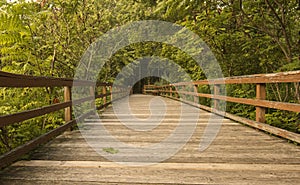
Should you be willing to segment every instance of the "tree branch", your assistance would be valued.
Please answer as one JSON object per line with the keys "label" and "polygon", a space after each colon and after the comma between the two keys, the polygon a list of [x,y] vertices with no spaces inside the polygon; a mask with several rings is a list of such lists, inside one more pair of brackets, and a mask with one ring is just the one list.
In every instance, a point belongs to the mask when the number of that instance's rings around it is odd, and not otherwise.
{"label": "tree branch", "polygon": [[277,13],[275,9],[271,4],[269,0],[265,0],[266,4],[268,5],[278,21],[282,29],[283,35],[285,39],[287,47],[286,50],[287,48],[287,57],[286,55],[288,62],[291,62],[292,61],[291,46],[289,38],[287,33],[286,26],[282,20]]}

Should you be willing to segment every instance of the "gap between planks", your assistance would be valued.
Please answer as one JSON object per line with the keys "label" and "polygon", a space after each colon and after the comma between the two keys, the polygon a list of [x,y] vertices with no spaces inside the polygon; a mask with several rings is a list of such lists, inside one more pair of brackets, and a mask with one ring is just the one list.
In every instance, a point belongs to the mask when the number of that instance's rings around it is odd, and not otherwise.
{"label": "gap between planks", "polygon": [[232,164],[220,163],[155,163],[157,164],[138,162],[128,162],[116,163],[112,162],[90,161],[62,161],[40,160],[33,160],[29,161],[18,161],[11,166],[36,167],[45,167],[49,166],[54,167],[65,167],[88,168],[137,168],[144,167],[148,168],[167,169],[179,169],[184,170],[182,169],[199,170],[244,170],[259,171],[259,170],[263,171],[267,170],[268,171],[299,171],[300,174],[300,165],[286,164],[238,164],[230,163]]}

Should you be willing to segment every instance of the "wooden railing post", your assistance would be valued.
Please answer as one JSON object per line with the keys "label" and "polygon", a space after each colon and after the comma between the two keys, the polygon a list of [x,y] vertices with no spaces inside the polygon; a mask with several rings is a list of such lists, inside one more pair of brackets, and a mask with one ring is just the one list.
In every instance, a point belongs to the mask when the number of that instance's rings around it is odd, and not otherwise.
{"label": "wooden railing post", "polygon": [[[64,89],[64,102],[72,101],[71,100],[71,87],[67,86],[65,86]],[[72,120],[72,108],[71,106],[66,108],[65,109],[65,121],[66,123]]]}
{"label": "wooden railing post", "polygon": [[175,87],[175,96],[178,100],[180,98],[179,95],[178,91],[180,91],[176,88],[178,87]]}
{"label": "wooden railing post", "polygon": [[[256,99],[263,100],[267,99],[266,98],[266,84],[264,84],[258,83],[260,84],[256,84]],[[265,111],[266,109],[262,107],[256,107],[256,121],[258,122],[265,123],[266,119],[265,118]]]}
{"label": "wooden railing post", "polygon": [[162,96],[163,95],[162,92],[162,87],[161,86],[157,86],[158,96]]}
{"label": "wooden railing post", "polygon": [[174,96],[172,94],[172,86],[170,84],[169,89],[169,97],[170,97]]}
{"label": "wooden railing post", "polygon": [[[95,88],[94,86],[90,86],[90,96],[95,97]],[[91,108],[94,109],[95,107],[95,98],[91,101]]]}
{"label": "wooden railing post", "polygon": [[[214,87],[214,94],[215,96],[220,94],[220,85],[219,84],[215,84]],[[214,99],[214,107],[217,111],[219,108],[219,100],[218,99]]]}
{"label": "wooden railing post", "polygon": [[194,103],[197,103],[198,105],[199,101],[198,92],[198,87],[199,86],[195,85],[193,86],[195,95],[194,96]]}
{"label": "wooden railing post", "polygon": [[109,88],[110,94],[110,102],[112,102],[113,95],[112,90],[112,86],[110,84]]}
{"label": "wooden railing post", "polygon": [[[102,88],[102,94],[105,95],[107,93],[105,84]],[[105,105],[107,101],[107,97],[105,96],[103,96],[102,100],[103,98],[103,105]]]}

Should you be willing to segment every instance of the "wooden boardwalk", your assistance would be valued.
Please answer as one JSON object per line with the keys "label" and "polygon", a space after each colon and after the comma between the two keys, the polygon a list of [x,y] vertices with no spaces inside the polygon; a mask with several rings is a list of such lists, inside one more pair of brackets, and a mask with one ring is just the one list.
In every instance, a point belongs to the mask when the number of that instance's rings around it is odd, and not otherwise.
{"label": "wooden boardwalk", "polygon": [[[149,161],[144,161],[139,153],[128,156],[122,156],[122,150],[110,155],[119,155],[118,162],[139,162],[140,166],[132,166],[116,163],[103,157],[93,150],[78,130],[66,132],[35,151],[30,156],[30,160],[22,160],[3,170],[0,174],[0,184],[109,184],[240,184],[270,184],[275,185],[290,184],[300,185],[300,147],[286,141],[220,117],[213,120],[215,123],[224,122],[217,136],[208,149],[202,152],[199,151],[199,143],[211,113],[188,106],[191,112],[198,111],[201,115],[194,133],[185,146],[173,156],[168,159],[156,164],[142,166]],[[107,108],[102,114],[102,123],[111,134],[120,141],[137,146],[145,146],[157,143],[171,134],[178,124],[180,102],[156,96],[163,102],[167,109],[162,124],[150,131],[134,131],[126,127],[119,122],[111,107]],[[131,108],[136,117],[145,118],[149,116],[149,102],[155,97],[143,95],[134,95],[129,98]],[[92,135],[94,139],[105,145],[106,137],[101,135]],[[99,121],[92,117],[85,122],[89,122],[91,127]],[[161,148],[156,155],[160,155],[166,148]],[[177,147],[175,142],[165,147]],[[133,120],[132,125],[136,125],[140,123]],[[113,142],[106,146],[114,148]],[[128,115],[123,115],[124,120]],[[185,124],[189,126],[188,120]]]}

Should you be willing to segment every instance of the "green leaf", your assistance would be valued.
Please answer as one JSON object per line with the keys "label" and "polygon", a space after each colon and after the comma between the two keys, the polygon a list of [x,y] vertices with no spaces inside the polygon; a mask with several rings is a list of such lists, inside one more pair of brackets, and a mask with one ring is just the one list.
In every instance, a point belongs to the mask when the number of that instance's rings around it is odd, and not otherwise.
{"label": "green leaf", "polygon": [[109,147],[110,148],[103,148],[103,152],[104,151],[111,154],[115,154],[119,153],[119,150]]}

